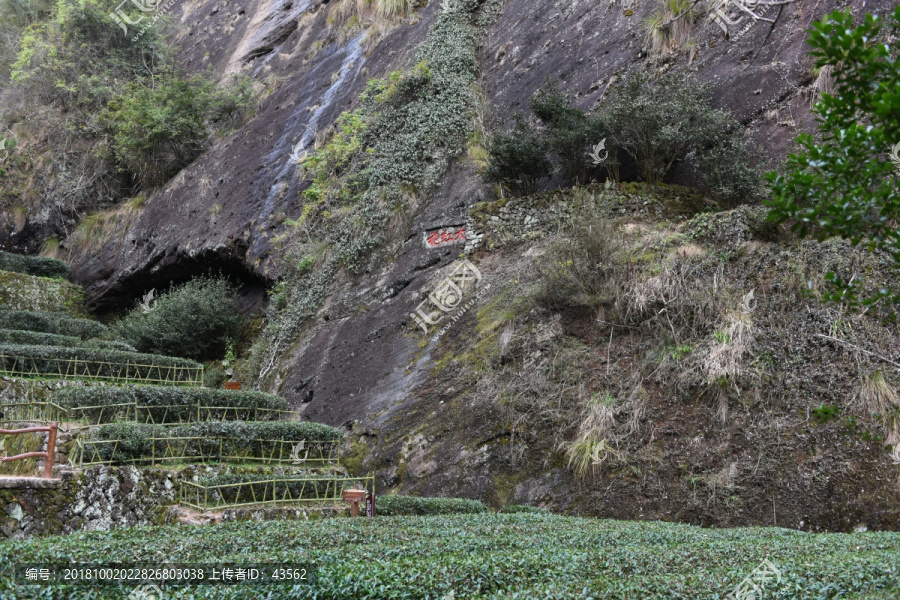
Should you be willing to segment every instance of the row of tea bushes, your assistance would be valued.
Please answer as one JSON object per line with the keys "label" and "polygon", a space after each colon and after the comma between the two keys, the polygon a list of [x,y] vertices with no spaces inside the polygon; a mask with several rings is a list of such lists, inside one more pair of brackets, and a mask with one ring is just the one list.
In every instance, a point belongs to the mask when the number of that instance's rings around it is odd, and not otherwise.
{"label": "row of tea bushes", "polygon": [[39,345],[84,348],[109,349],[131,352],[138,352],[133,346],[124,342],[96,339],[84,340],[80,337],[35,331],[7,329],[0,329],[0,344]]}
{"label": "row of tea bushes", "polygon": [[182,387],[151,385],[132,386],[91,386],[64,388],[53,393],[53,401],[64,408],[71,409],[73,414],[86,419],[93,423],[106,423],[120,420],[123,414],[136,415],[132,407],[140,407],[136,418],[156,423],[166,423],[199,420],[254,420],[261,421],[276,420],[282,417],[281,411],[288,411],[286,400],[276,395],[250,390],[234,391],[197,387]]}
{"label": "row of tea bushes", "polygon": [[0,372],[13,376],[39,377],[43,376],[76,379],[94,379],[115,381],[125,383],[133,382],[198,385],[202,380],[202,365],[192,360],[165,356],[96,348],[74,348],[36,345],[0,344]]}
{"label": "row of tea bushes", "polygon": [[61,260],[39,256],[23,255],[0,251],[0,270],[21,273],[34,276],[57,278],[67,278],[69,275],[69,266]]}
{"label": "row of tea bushes", "polygon": [[57,313],[23,310],[0,309],[0,329],[13,330],[23,330],[77,337],[84,339],[103,337],[109,334],[108,328],[101,323],[87,319],[73,318],[63,313]]}

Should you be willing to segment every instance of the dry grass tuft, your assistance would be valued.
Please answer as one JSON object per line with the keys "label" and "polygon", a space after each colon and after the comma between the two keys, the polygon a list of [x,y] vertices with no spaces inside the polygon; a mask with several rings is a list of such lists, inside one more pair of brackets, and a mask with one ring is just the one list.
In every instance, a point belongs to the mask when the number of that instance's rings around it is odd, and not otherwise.
{"label": "dry grass tuft", "polygon": [[726,382],[735,382],[743,372],[743,356],[749,349],[753,341],[752,313],[755,307],[753,290],[744,295],[738,309],[727,314],[725,327],[714,333],[715,343],[711,345],[701,364],[701,369],[708,384],[717,384],[721,386]]}
{"label": "dry grass tuft", "polygon": [[606,460],[619,457],[618,451],[612,447],[610,440],[614,438],[614,430],[616,423],[616,417],[621,409],[612,395],[606,392],[601,394],[593,394],[587,403],[583,420],[580,425],[575,441],[567,444],[566,452],[568,460],[568,465],[578,477],[584,478],[590,473],[596,477]]}
{"label": "dry grass tuft", "polygon": [[69,257],[82,256],[101,247],[115,238],[121,240],[143,211],[145,200],[144,196],[137,196],[116,207],[87,215],[76,227],[70,236]]}
{"label": "dry grass tuft", "polygon": [[695,8],[693,0],[661,0],[657,9],[645,21],[648,39],[651,44],[653,52],[659,55],[668,55],[673,54],[686,46],[692,54],[696,54],[695,44],[691,44],[697,23],[700,17],[700,12]]}
{"label": "dry grass tuft", "polygon": [[869,413],[884,415],[900,407],[900,400],[896,392],[886,380],[883,373],[878,369],[870,374],[861,376],[860,381],[860,387],[855,400]]}
{"label": "dry grass tuft", "polygon": [[821,98],[822,94],[832,94],[834,84],[833,65],[826,65],[819,69],[818,75],[811,89],[810,109],[814,106],[817,101]]}
{"label": "dry grass tuft", "polygon": [[60,254],[60,242],[58,238],[54,237],[48,237],[42,244],[40,254],[43,256],[51,258],[58,258]]}

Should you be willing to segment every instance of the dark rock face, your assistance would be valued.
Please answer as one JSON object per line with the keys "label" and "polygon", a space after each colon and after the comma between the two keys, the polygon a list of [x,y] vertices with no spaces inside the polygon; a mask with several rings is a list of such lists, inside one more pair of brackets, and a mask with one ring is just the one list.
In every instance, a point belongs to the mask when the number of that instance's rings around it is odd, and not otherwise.
{"label": "dark rock face", "polygon": [[[141,216],[122,239],[117,239],[73,267],[73,278],[85,286],[90,308],[103,312],[129,305],[130,299],[153,287],[183,280],[210,269],[222,269],[265,281],[271,277],[272,241],[285,219],[298,216],[302,203],[299,195],[308,184],[300,179],[290,157],[293,148],[311,149],[317,131],[326,129],[358,96],[368,78],[403,65],[406,55],[414,51],[428,25],[427,20],[389,35],[368,57],[359,36],[342,43],[332,39],[319,4],[300,3],[290,10],[280,10],[262,1],[230,13],[208,8],[218,3],[213,2],[184,17],[184,22],[195,24],[176,38],[185,45],[184,62],[189,68],[204,68],[206,52],[218,60],[213,64],[226,72],[243,65],[257,76],[285,77],[283,84],[263,101],[256,118],[204,154],[154,195]],[[291,54],[271,52],[262,49],[276,48]],[[316,42],[326,45],[315,53]],[[296,28],[301,14],[304,28]],[[246,15],[256,15],[249,24]]]}
{"label": "dark rock face", "polygon": [[[257,0],[246,5],[223,5],[213,1],[182,15],[182,62],[191,69],[209,66],[224,74],[243,69],[261,81],[268,77],[284,78],[279,87],[264,100],[255,118],[193,163],[147,202],[147,208],[123,238],[73,267],[74,278],[85,285],[90,305],[99,312],[120,308],[149,288],[221,267],[259,285],[275,277],[278,254],[272,240],[302,208],[300,194],[306,186],[289,159],[292,149],[306,150],[358,97],[368,79],[411,65],[412,56],[440,9],[434,1],[369,49],[357,38],[345,39],[328,27],[322,3]],[[725,522],[718,517],[682,510],[682,499],[652,486],[617,486],[615,500],[576,505],[579,486],[564,467],[540,456],[532,457],[539,468],[516,471],[515,462],[498,451],[497,440],[509,440],[501,418],[487,409],[475,389],[454,389],[452,367],[437,376],[433,374],[435,342],[426,342],[409,315],[460,254],[461,246],[425,248],[422,232],[465,224],[471,204],[494,198],[472,167],[460,161],[448,171],[439,190],[424,203],[398,253],[380,269],[343,283],[280,362],[273,386],[309,419],[348,427],[374,453],[366,465],[379,471],[380,487],[398,486],[424,493],[481,497],[494,503],[529,502],[626,518],[671,518],[711,524]],[[558,78],[582,108],[591,108],[606,90],[612,77],[628,69],[666,67],[650,60],[642,22],[653,8],[650,4],[543,2],[508,0],[498,21],[490,28],[480,49],[481,83],[493,124],[505,124],[514,112],[528,113],[528,99],[549,77]],[[805,32],[811,22],[840,4],[833,1],[817,4],[799,2],[782,8],[775,26],[761,22],[724,40],[717,25],[706,21],[699,23],[698,50],[691,67],[713,85],[713,104],[731,109],[772,166],[783,158],[795,135],[813,124],[808,112],[812,62],[806,55]],[[758,506],[729,524],[764,523],[761,494]],[[486,272],[497,267],[506,257],[488,252],[478,256]],[[845,522],[822,516],[822,527],[848,527]],[[890,2],[868,3],[866,10],[885,12]],[[448,335],[465,337],[462,324]],[[672,65],[682,68],[687,60],[682,54]],[[810,507],[797,504],[797,515]]]}

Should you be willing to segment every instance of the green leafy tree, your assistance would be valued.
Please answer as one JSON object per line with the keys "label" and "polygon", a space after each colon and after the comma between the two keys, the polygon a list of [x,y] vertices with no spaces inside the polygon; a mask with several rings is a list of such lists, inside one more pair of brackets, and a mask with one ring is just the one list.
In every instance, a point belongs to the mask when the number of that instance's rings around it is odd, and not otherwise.
{"label": "green leafy tree", "polygon": [[167,68],[150,82],[135,82],[127,86],[124,92],[110,103],[102,118],[113,135],[113,151],[120,165],[135,175],[145,188],[162,184],[201,154],[208,146],[214,126],[235,122],[249,107],[252,99],[252,89],[245,80],[237,80],[231,85],[220,88],[211,80],[198,75],[186,80]]}
{"label": "green leafy tree", "polygon": [[496,134],[488,144],[489,161],[484,176],[486,181],[499,184],[518,196],[529,195],[539,190],[543,181],[552,174],[553,168],[547,156],[548,145],[544,137],[526,124],[520,115],[515,116],[516,125],[510,132]]}
{"label": "green leafy tree", "polygon": [[154,353],[202,360],[220,357],[224,354],[229,341],[238,337],[244,320],[237,308],[237,294],[235,289],[225,278],[198,277],[160,296],[150,307],[137,307],[118,323],[117,330],[118,335],[143,352]]}
{"label": "green leafy tree", "polygon": [[708,96],[709,87],[683,72],[668,73],[655,82],[648,74],[639,71],[628,75],[613,89],[611,97],[603,103],[602,117],[616,145],[624,150],[635,160],[640,175],[649,183],[660,183],[676,161],[693,149],[714,145],[733,124],[731,117],[726,111],[711,108]]}
{"label": "green leafy tree", "polygon": [[585,112],[572,105],[569,97],[560,90],[554,82],[538,91],[531,101],[531,109],[546,128],[546,138],[550,152],[556,157],[565,175],[576,185],[588,183],[593,178],[602,177],[600,168],[592,164],[589,155],[591,148],[605,138],[607,134],[606,129],[599,117]]}
{"label": "green leafy tree", "polygon": [[[820,240],[835,236],[850,240],[854,245],[863,244],[870,251],[880,250],[889,253],[896,267],[900,267],[900,197],[897,184],[900,173],[889,159],[888,152],[900,142],[900,65],[897,61],[897,49],[887,42],[891,38],[882,31],[882,19],[868,13],[858,25],[849,11],[834,12],[812,25],[808,40],[818,68],[832,67],[834,80],[833,93],[824,93],[813,108],[818,124],[818,136],[803,134],[798,137],[799,151],[790,155],[783,174],[768,173],[773,190],[770,217],[775,222],[793,221],[792,228],[803,236],[813,234]],[[875,293],[861,292],[862,283],[859,279],[845,281],[832,272],[824,277],[835,284],[835,291],[826,294],[827,299],[868,306],[886,298],[896,304],[900,299],[891,289],[884,287]],[[893,10],[894,40],[900,21],[900,6]]]}

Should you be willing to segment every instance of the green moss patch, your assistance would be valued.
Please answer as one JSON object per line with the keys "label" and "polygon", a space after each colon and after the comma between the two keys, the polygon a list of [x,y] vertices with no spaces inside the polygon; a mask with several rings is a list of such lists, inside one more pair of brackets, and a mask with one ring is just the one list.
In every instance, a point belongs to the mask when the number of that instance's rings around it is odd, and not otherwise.
{"label": "green moss patch", "polygon": [[0,303],[11,309],[20,310],[47,311],[59,311],[74,316],[82,316],[86,315],[84,307],[84,293],[81,287],[60,279],[54,279],[7,271],[0,271]]}

